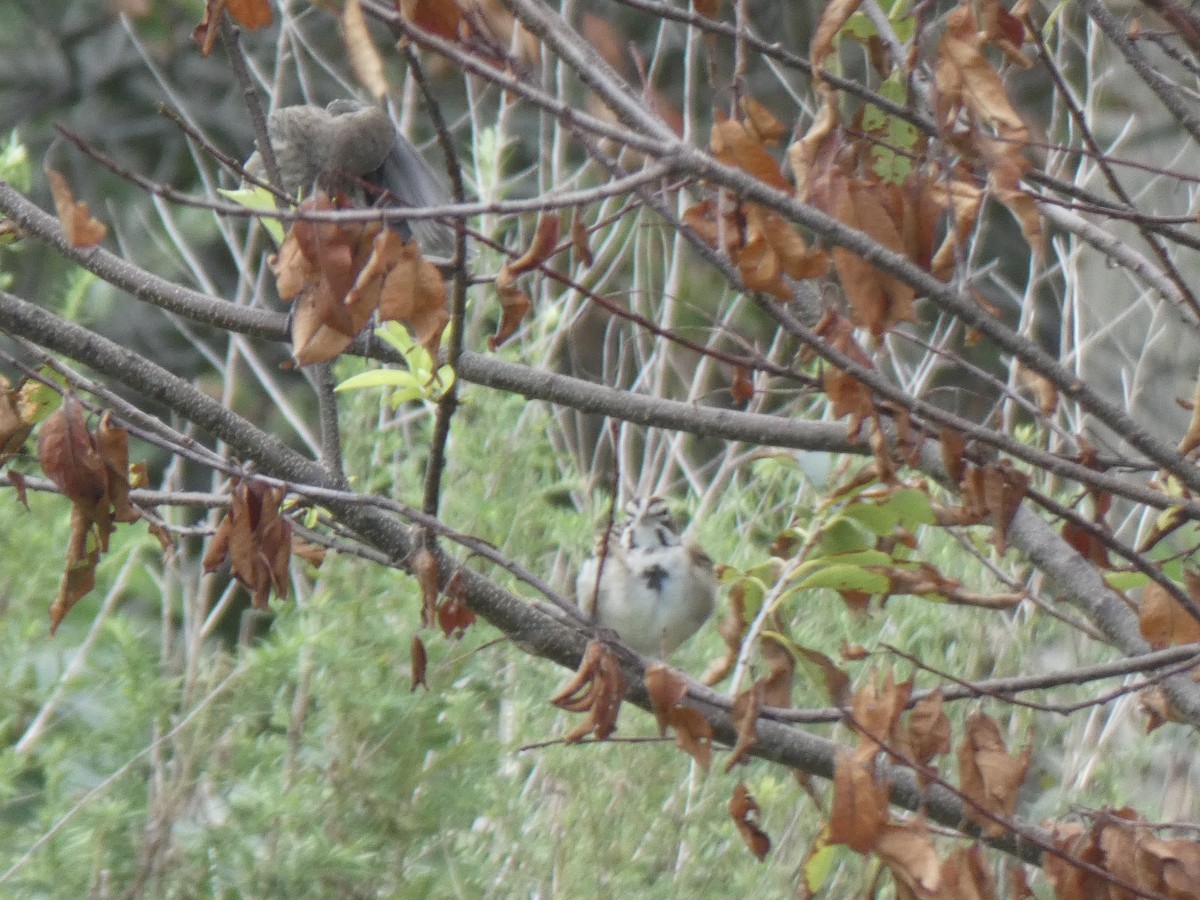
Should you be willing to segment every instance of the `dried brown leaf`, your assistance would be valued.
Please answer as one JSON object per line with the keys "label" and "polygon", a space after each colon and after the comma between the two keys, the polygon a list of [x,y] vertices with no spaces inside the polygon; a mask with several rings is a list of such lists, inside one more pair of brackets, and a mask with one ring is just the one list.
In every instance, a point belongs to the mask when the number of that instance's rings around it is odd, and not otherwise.
{"label": "dried brown leaf", "polygon": [[597,740],[604,740],[615,730],[620,706],[625,694],[626,683],[615,657],[600,641],[593,640],[589,644],[575,674],[549,702],[570,712],[588,712],[588,718],[564,737],[565,743],[574,743],[593,732]]}
{"label": "dried brown leaf", "polygon": [[1142,634],[1154,650],[1200,641],[1200,623],[1160,584],[1152,582],[1145,586],[1139,606],[1139,626]]}
{"label": "dried brown leaf", "polygon": [[661,736],[665,736],[670,722],[670,711],[682,702],[687,692],[686,683],[680,675],[665,664],[656,663],[647,667],[645,674],[646,688]]}
{"label": "dried brown leaf", "polygon": [[751,370],[741,366],[736,366],[730,388],[731,397],[736,405],[740,408],[744,408],[755,395],[754,383]]}
{"label": "dried brown leaf", "polygon": [[411,568],[420,588],[422,601],[421,612],[421,627],[431,627],[436,619],[437,600],[440,592],[440,574],[436,560],[428,548],[422,543],[413,553],[409,561]]}
{"label": "dried brown leaf", "polygon": [[699,710],[688,707],[676,706],[669,711],[670,724],[674,731],[677,746],[689,754],[706,773],[711,767],[713,730],[711,725]]}
{"label": "dried brown leaf", "polygon": [[488,339],[489,348],[494,350],[507,341],[516,331],[531,309],[532,303],[527,293],[515,285],[515,276],[507,262],[502,268],[496,279],[497,295],[503,312],[495,334]]}
{"label": "dried brown leaf", "polygon": [[[764,635],[759,641],[759,654],[768,667],[768,674],[756,683],[761,686],[763,704],[778,708],[789,708],[792,704],[792,692],[795,676],[796,659],[786,644],[770,635]],[[842,679],[846,677],[826,656],[823,663],[818,663],[830,694],[831,698],[841,695],[843,687],[848,687],[848,678],[842,685]],[[802,651],[811,654],[817,651]]]}
{"label": "dried brown leaf", "polygon": [[826,60],[834,52],[834,40],[837,34],[861,4],[861,0],[833,0],[824,6],[814,31],[810,47],[810,61],[815,75],[823,68]]}
{"label": "dried brown leaf", "polygon": [[759,806],[743,783],[739,782],[736,786],[728,804],[728,810],[747,846],[761,863],[771,848],[770,837],[763,831],[755,820],[756,814],[760,812]]}
{"label": "dried brown leaf", "polygon": [[466,592],[461,571],[456,571],[443,590],[443,598],[437,609],[437,621],[445,637],[460,640],[467,628],[474,624],[477,618],[466,602]]}
{"label": "dried brown leaf", "polygon": [[1003,552],[1007,545],[1007,532],[1021,502],[1024,498],[1029,486],[1029,476],[1011,465],[1006,459],[999,462],[985,466],[982,471],[982,498],[994,529],[993,539],[999,551]]}
{"label": "dried brown leaf", "polygon": [[27,494],[27,482],[24,475],[12,470],[8,470],[5,474],[15,491],[18,499],[25,507],[28,512],[30,509]]}
{"label": "dried brown leaf", "polygon": [[47,168],[46,172],[57,213],[67,241],[74,247],[94,247],[101,243],[107,234],[107,228],[103,223],[91,216],[87,202],[76,201],[65,178],[55,170]]}
{"label": "dried brown leaf", "polygon": [[890,790],[887,782],[876,775],[873,763],[839,748],[835,762],[832,805],[828,826],[828,843],[833,844],[845,844],[857,852],[866,853],[871,849],[888,819],[888,801]]}
{"label": "dried brown leaf", "polygon": [[64,572],[59,591],[50,609],[50,632],[52,636],[67,614],[79,600],[95,587],[95,572],[100,556],[100,551],[91,520],[81,509],[79,504],[74,504],[71,513],[71,530],[68,542]]}
{"label": "dried brown leaf", "polygon": [[1028,133],[1025,124],[1013,108],[998,74],[982,54],[983,37],[969,5],[964,4],[951,11],[947,17],[945,30],[939,46],[935,73],[940,119],[944,126],[952,126],[959,111],[964,109],[978,120],[1008,137],[1026,137]]}
{"label": "dried brown leaf", "polygon": [[[1013,756],[1008,752],[995,720],[983,713],[975,713],[968,718],[965,735],[957,751],[960,774],[960,788],[967,797],[989,812],[1004,818],[1011,818],[1016,808],[1019,788],[1028,769],[1032,745],[1027,746],[1019,756]],[[966,810],[968,818],[980,825],[986,835],[995,836],[1005,833],[1006,828],[978,810],[974,805],[968,805]]]}
{"label": "dried brown leaf", "polygon": [[72,395],[66,395],[59,410],[47,417],[40,427],[38,439],[38,451],[39,461],[46,476],[73,502],[89,510],[95,508],[104,501],[107,489],[107,476],[104,465],[85,422],[82,404]]}
{"label": "dried brown leaf", "polygon": [[762,141],[750,133],[742,123],[726,118],[715,122],[711,131],[710,148],[718,160],[725,164],[738,168],[765,183],[782,191],[791,192],[791,187],[783,176],[778,163],[765,148]]}
{"label": "dried brown leaf", "polygon": [[745,123],[749,133],[763,143],[773,146],[777,145],[781,137],[788,133],[789,129],[764,105],[752,97],[743,95],[739,101],[739,105],[745,118]]}
{"label": "dried brown leaf", "polygon": [[[897,897],[902,896],[900,888],[906,889],[912,898],[925,898],[939,896],[938,892],[942,886],[942,867],[928,830],[920,820],[898,824],[888,824],[882,827],[875,839],[873,849],[890,871],[897,884]],[[968,900],[968,896],[955,894],[955,900]]]}
{"label": "dried brown leaf", "polygon": [[414,634],[411,643],[411,692],[415,692],[420,685],[429,690],[426,678],[428,657],[424,643],[418,635]]}
{"label": "dried brown leaf", "polygon": [[889,668],[881,685],[874,676],[866,680],[854,694],[851,701],[851,728],[860,735],[856,756],[865,759],[872,759],[881,748],[881,742],[886,742],[897,730],[900,715],[906,707],[912,691],[912,680],[896,683],[893,672]]}
{"label": "dried brown leaf", "polygon": [[[851,318],[857,326],[866,328],[874,335],[879,335],[901,321],[914,321],[914,289],[897,278],[884,272],[851,251],[838,246],[833,252],[833,261],[851,309]],[[841,179],[845,189],[838,190],[832,198],[835,204],[829,211],[845,225],[864,232],[883,246],[898,253],[905,253],[904,241],[884,202],[884,188],[877,182]]]}
{"label": "dried brown leaf", "polygon": [[508,263],[507,267],[514,276],[522,274],[544,264],[556,247],[559,233],[559,217],[557,213],[545,213],[539,220],[534,238],[526,252],[515,260]]}
{"label": "dried brown leaf", "polygon": [[796,645],[792,648],[795,653],[819,670],[831,703],[838,706],[846,706],[850,701],[851,697],[849,676],[842,670],[827,656],[821,652],[804,647]]}
{"label": "dried brown leaf", "polygon": [[394,320],[403,322],[410,327],[417,341],[435,358],[443,329],[450,319],[445,307],[446,299],[445,281],[437,267],[423,257],[415,239],[405,243],[397,237],[380,236],[375,243],[386,242],[387,249],[382,261],[386,274],[380,292],[378,315],[382,321]]}
{"label": "dried brown leaf", "polygon": [[228,0],[227,7],[230,15],[239,25],[252,30],[269,25],[272,21],[272,15],[269,0]]}
{"label": "dried brown leaf", "polygon": [[451,41],[458,40],[465,25],[462,10],[454,0],[400,0],[399,7],[403,15],[419,27],[425,30]]}

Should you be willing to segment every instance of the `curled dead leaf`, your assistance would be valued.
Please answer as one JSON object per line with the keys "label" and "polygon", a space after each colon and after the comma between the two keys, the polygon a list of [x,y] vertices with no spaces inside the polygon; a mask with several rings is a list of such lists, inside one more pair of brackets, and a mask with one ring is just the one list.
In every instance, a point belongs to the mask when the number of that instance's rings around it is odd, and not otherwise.
{"label": "curled dead leaf", "polygon": [[665,736],[670,720],[670,710],[680,704],[687,692],[686,683],[680,675],[665,664],[656,663],[647,667],[645,674],[646,688],[661,736]]}
{"label": "curled dead leaf", "polygon": [[546,213],[539,219],[534,238],[526,252],[506,265],[514,276],[522,274],[542,265],[553,252],[557,244],[559,229],[559,217],[557,213]]}
{"label": "curled dead leaf", "polygon": [[771,848],[771,840],[755,820],[760,810],[759,806],[743,783],[739,782],[736,786],[727,807],[730,815],[747,846],[761,863]]}
{"label": "curled dead leaf", "polygon": [[504,264],[496,278],[497,295],[501,305],[502,315],[495,334],[488,338],[489,349],[495,350],[510,338],[530,311],[532,304],[528,294],[516,285],[514,273],[508,264]]}
{"label": "curled dead leaf", "polygon": [[435,621],[440,577],[436,559],[423,543],[414,550],[409,561],[412,573],[416,578],[421,591],[421,627],[431,627]]}
{"label": "curled dead leaf", "polygon": [[604,740],[615,731],[619,710],[625,694],[626,682],[614,655],[599,641],[594,640],[589,643],[576,673],[549,702],[569,712],[588,712],[588,718],[564,737],[565,743],[574,743],[593,732],[597,740]]}
{"label": "curled dead leaf", "polygon": [[47,168],[46,172],[57,213],[67,241],[74,247],[94,247],[101,243],[107,234],[107,227],[91,215],[87,202],[76,201],[65,178],[55,170]]}
{"label": "curled dead leaf", "polygon": [[426,648],[420,637],[414,634],[411,643],[411,692],[415,692],[420,685],[429,689],[426,679],[428,658]]}

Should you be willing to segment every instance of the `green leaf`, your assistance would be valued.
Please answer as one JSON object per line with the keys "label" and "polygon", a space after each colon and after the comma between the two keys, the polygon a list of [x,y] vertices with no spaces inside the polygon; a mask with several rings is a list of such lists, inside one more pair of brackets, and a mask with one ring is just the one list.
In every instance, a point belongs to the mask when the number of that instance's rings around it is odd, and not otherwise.
{"label": "green leaf", "polygon": [[818,546],[825,556],[840,553],[867,549],[873,546],[873,541],[861,528],[845,517],[839,516],[830,521],[821,531]]}
{"label": "green leaf", "polygon": [[274,194],[264,188],[255,186],[236,189],[218,189],[218,192],[228,199],[254,211],[261,213],[259,220],[277,244],[282,244],[284,240],[284,228],[279,219],[273,217],[267,214],[276,210]]}
{"label": "green leaf", "polygon": [[860,524],[876,535],[885,536],[892,533],[899,521],[898,512],[888,503],[858,503],[848,506],[843,512],[844,516]]}
{"label": "green leaf", "polygon": [[837,590],[853,590],[871,594],[879,594],[887,592],[890,586],[890,581],[886,576],[855,565],[834,564],[814,571],[795,586],[795,590],[805,590],[817,588],[829,588]]}
{"label": "green leaf", "polygon": [[918,525],[928,525],[936,523],[936,519],[929,496],[925,491],[917,488],[902,488],[892,492],[890,499],[890,503],[897,511],[901,525],[910,529]]}
{"label": "green leaf", "polygon": [[817,848],[806,859],[803,866],[804,880],[809,892],[815,896],[821,893],[835,870],[841,863],[845,848],[845,845],[831,845],[827,843],[828,828],[825,828],[815,845]]}
{"label": "green leaf", "polygon": [[1105,582],[1115,590],[1125,591],[1142,587],[1150,582],[1150,577],[1141,572],[1109,572],[1104,575]]}
{"label": "green leaf", "polygon": [[399,388],[419,386],[419,382],[412,372],[402,370],[381,368],[370,370],[348,377],[336,386],[335,391],[345,391],[376,387],[394,387]]}
{"label": "green leaf", "polygon": [[802,578],[817,570],[831,565],[864,566],[891,566],[894,562],[894,557],[884,552],[871,548],[863,550],[824,556],[810,560],[797,567],[790,580]]}

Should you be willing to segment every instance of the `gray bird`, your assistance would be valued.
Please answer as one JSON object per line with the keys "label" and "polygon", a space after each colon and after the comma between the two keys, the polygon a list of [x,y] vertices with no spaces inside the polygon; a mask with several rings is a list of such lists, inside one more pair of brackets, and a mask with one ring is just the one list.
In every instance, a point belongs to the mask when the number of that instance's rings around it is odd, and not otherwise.
{"label": "gray bird", "polygon": [[[401,134],[381,107],[350,99],[338,99],[324,108],[307,104],[278,108],[268,117],[268,131],[285,190],[291,196],[310,193],[316,188],[332,193],[343,192],[364,206],[378,203],[390,206],[418,208],[444,206],[451,202],[447,188],[414,146]],[[426,258],[450,259],[454,254],[455,228],[432,219],[394,221],[393,226],[407,239],[415,236]],[[267,173],[257,150],[244,165],[248,173],[264,180]],[[363,183],[374,186],[375,191],[363,191]]]}

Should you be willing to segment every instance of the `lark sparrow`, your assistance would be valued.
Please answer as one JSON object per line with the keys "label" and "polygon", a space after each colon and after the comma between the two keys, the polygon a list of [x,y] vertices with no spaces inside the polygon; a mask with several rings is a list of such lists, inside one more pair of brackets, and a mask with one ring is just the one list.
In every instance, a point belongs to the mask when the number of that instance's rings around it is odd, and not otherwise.
{"label": "lark sparrow", "polygon": [[626,643],[643,655],[666,657],[700,628],[713,611],[717,587],[712,560],[697,547],[682,540],[668,510],[667,502],[659,497],[631,500],[625,507],[626,518],[615,531],[600,536],[595,554],[582,565],[576,581],[577,603],[593,621],[616,632]]}

